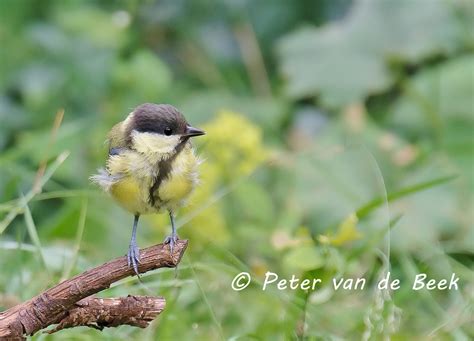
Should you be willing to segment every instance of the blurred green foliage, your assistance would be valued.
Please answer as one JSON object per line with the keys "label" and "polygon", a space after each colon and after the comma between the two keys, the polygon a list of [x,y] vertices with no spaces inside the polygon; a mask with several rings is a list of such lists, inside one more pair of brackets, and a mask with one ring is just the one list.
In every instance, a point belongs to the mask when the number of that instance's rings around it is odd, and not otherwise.
{"label": "blurred green foliage", "polygon": [[[162,270],[144,276],[144,286],[133,279],[124,280],[100,295],[154,294],[166,296],[168,306],[158,320],[145,330],[123,327],[101,331],[72,329],[50,336],[39,334],[32,339],[196,339],[319,340],[354,339],[379,340],[389,336],[396,340],[419,339],[472,340],[473,256],[474,5],[468,1],[317,0],[289,1],[210,0],[118,1],[1,0],[0,5],[0,304],[1,310],[33,296],[52,284],[126,252],[133,218],[87,182],[89,175],[102,165],[107,152],[103,142],[108,129],[142,102],[170,103],[179,108],[194,125],[204,127],[208,133],[197,145],[203,160],[201,184],[179,216],[180,237],[190,239],[190,246],[175,276],[174,270]],[[278,273],[281,277],[322,278],[324,284],[315,292],[260,290],[266,270]],[[425,272],[432,278],[449,278],[454,271],[460,278],[460,291],[412,291],[410,285],[418,272]],[[151,216],[140,223],[139,246],[162,240],[169,228],[166,216]],[[367,277],[368,287],[362,291],[333,291],[331,278]],[[401,288],[391,293],[375,290],[374,285],[389,263],[392,276],[401,280]],[[254,280],[248,289],[235,293],[229,284],[240,271],[250,271]],[[65,108],[64,120],[56,133],[51,130],[58,109]],[[33,190],[38,182],[45,182],[41,192]],[[37,171],[45,161],[49,165],[44,173]]]}

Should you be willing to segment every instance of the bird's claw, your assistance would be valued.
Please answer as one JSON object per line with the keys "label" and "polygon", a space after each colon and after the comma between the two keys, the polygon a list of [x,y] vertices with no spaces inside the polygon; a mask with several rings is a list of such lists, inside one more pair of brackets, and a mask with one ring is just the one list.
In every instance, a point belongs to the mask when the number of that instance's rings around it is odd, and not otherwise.
{"label": "bird's claw", "polygon": [[140,251],[136,244],[130,244],[129,249],[127,255],[128,266],[134,267],[133,268],[133,269],[136,275],[139,276],[138,267],[139,262],[140,264]]}
{"label": "bird's claw", "polygon": [[170,253],[173,254],[174,247],[179,239],[177,235],[176,234],[172,235],[174,234],[167,236],[164,241],[164,244],[169,244],[170,246]]}

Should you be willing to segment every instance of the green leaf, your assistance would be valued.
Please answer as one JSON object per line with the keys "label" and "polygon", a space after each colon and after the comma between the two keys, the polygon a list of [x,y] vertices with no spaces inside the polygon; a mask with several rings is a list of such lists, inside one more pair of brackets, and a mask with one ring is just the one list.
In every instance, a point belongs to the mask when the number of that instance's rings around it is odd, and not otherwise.
{"label": "green leaf", "polygon": [[394,81],[387,62],[387,57],[415,63],[435,53],[452,51],[462,44],[462,33],[458,28],[457,20],[446,2],[438,1],[427,2],[404,0],[402,1],[356,1],[352,10],[345,19],[319,28],[307,28],[288,35],[280,42],[279,49],[281,71],[288,80],[288,92],[290,96],[297,99],[319,95],[323,104],[328,107],[337,108],[364,99],[367,95],[379,92],[390,87]]}
{"label": "green leaf", "polygon": [[446,121],[456,119],[465,119],[472,118],[472,110],[474,103],[472,95],[474,91],[472,73],[474,69],[474,56],[466,56],[446,62],[434,67],[425,69],[405,83],[403,94],[395,104],[391,114],[390,124],[401,127],[405,131],[412,131],[413,135],[423,133],[426,129],[426,122],[434,126],[433,117],[438,120]]}
{"label": "green leaf", "polygon": [[472,136],[474,125],[473,113],[474,103],[473,95],[474,91],[473,73],[474,67],[474,55],[454,59],[424,70],[405,82],[403,95],[395,102],[388,123],[404,134],[417,139],[427,135],[433,137],[438,143],[438,150],[442,150],[449,159],[459,167],[457,171],[464,174],[466,179],[470,184],[471,191],[474,187],[474,179],[470,174],[472,170],[472,151],[474,147]]}

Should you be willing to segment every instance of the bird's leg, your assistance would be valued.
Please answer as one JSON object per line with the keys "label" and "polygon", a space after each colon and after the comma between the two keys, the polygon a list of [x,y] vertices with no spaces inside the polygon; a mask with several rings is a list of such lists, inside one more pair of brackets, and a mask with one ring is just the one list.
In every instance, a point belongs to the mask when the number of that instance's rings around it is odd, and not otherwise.
{"label": "bird's leg", "polygon": [[170,221],[171,221],[172,231],[171,235],[167,236],[165,239],[164,243],[167,244],[169,243],[170,245],[170,252],[172,255],[174,247],[174,246],[176,243],[178,239],[178,238],[175,225],[174,216],[173,212],[170,209],[169,213]]}
{"label": "bird's leg", "polygon": [[129,267],[132,266],[136,275],[139,276],[138,268],[138,264],[140,261],[140,252],[138,246],[137,248],[136,237],[137,228],[139,217],[138,213],[134,218],[134,222],[133,227],[132,234],[129,246],[128,255],[127,253],[128,265]]}

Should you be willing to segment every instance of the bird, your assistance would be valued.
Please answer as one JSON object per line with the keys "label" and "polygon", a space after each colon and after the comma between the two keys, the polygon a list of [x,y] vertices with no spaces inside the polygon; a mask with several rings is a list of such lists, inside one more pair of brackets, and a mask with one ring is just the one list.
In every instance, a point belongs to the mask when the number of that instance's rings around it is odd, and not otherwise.
{"label": "bird", "polygon": [[137,228],[140,216],[150,214],[167,212],[171,223],[171,234],[165,238],[164,243],[169,245],[171,255],[178,238],[175,223],[175,215],[178,209],[186,205],[188,198],[199,182],[199,175],[198,170],[201,160],[197,155],[190,138],[205,135],[205,131],[191,126],[181,112],[172,105],[164,104],[145,103],[138,106],[122,121],[113,126],[107,136],[108,154],[105,167],[99,169],[97,174],[91,175],[90,180],[99,186],[124,208],[134,216],[131,238],[127,255],[128,266],[133,268],[135,274],[139,277],[138,266],[140,259],[140,252],[136,240]]}

